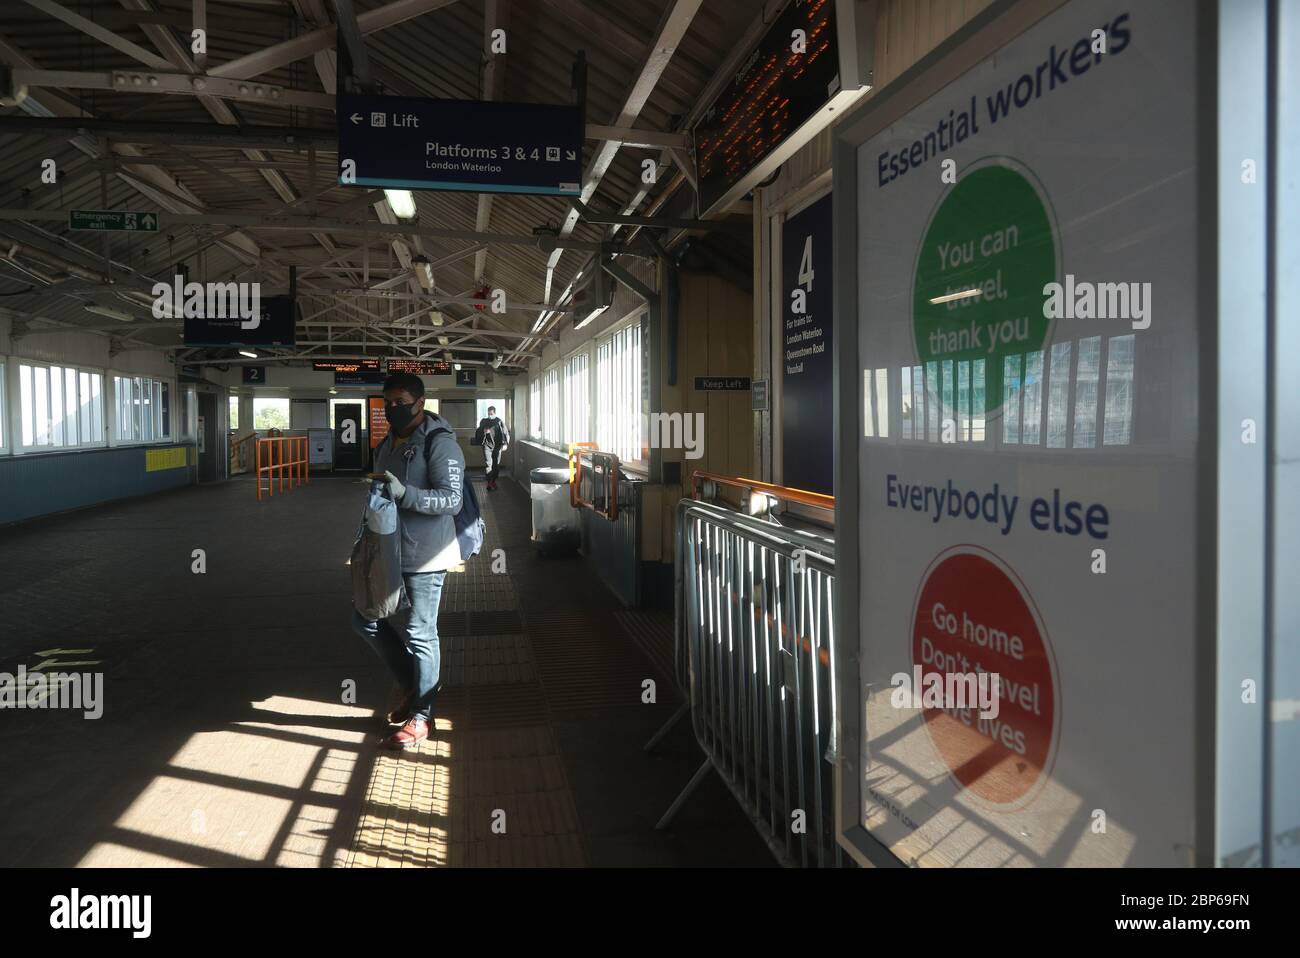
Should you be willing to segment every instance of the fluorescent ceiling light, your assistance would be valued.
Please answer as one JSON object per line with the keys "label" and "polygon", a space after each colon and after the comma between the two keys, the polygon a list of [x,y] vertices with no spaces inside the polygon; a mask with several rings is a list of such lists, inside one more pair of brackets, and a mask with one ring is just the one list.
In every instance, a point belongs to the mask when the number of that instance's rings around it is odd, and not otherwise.
{"label": "fluorescent ceiling light", "polygon": [[457,371],[461,371],[461,364],[459,363],[455,363],[453,368]]}
{"label": "fluorescent ceiling light", "polygon": [[244,357],[256,359],[258,356],[255,352],[246,350],[240,350],[239,354]]}
{"label": "fluorescent ceiling light", "polygon": [[934,304],[939,304],[981,295],[982,290],[979,288],[973,288],[929,299],[929,303]]}
{"label": "fluorescent ceiling light", "polygon": [[416,207],[412,192],[408,190],[392,189],[385,189],[384,192],[390,207],[395,215],[401,219],[413,219],[416,214]]}
{"label": "fluorescent ceiling light", "polygon": [[135,318],[125,311],[106,306],[102,306],[97,304],[89,304],[84,307],[86,311],[124,322],[132,322]]}
{"label": "fluorescent ceiling light", "polygon": [[422,288],[427,292],[432,292],[434,285],[434,276],[431,263],[424,257],[418,257],[412,260],[412,268]]}

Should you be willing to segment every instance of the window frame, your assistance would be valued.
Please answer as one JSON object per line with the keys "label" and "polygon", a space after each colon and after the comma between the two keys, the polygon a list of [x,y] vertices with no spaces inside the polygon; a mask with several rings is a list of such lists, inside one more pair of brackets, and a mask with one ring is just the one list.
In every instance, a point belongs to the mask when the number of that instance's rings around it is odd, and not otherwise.
{"label": "window frame", "polygon": [[[104,378],[111,384],[112,396],[108,407],[111,413],[105,438],[111,437],[110,445],[115,448],[121,447],[172,445],[185,441],[178,437],[175,426],[177,385],[175,380],[139,373],[110,369]],[[150,413],[149,437],[143,438],[145,432],[144,415],[147,406]],[[122,431],[123,421],[128,418],[131,424],[131,435],[125,438]],[[162,389],[167,388],[167,403],[162,403]],[[125,389],[120,385],[122,381],[127,384]]]}
{"label": "window frame", "polygon": [[[565,357],[560,364],[561,419],[560,426],[561,446],[567,450],[571,443],[595,441],[595,432],[592,422],[592,408],[591,383],[594,372],[592,357],[594,341],[589,341]],[[574,380],[581,377],[586,422],[578,428],[581,435],[570,435],[570,430],[577,425],[573,420],[574,409],[569,408],[575,398],[572,387]],[[576,377],[571,371],[580,362],[583,370]]]}
{"label": "window frame", "polygon": [[[557,360],[542,372],[542,430],[541,439],[544,444],[558,448],[563,448],[562,436],[563,418],[562,360]],[[553,391],[553,398],[548,398],[548,393]]]}
{"label": "window frame", "polygon": [[[109,446],[110,427],[106,418],[107,408],[105,394],[108,375],[104,368],[72,362],[54,361],[16,356],[0,358],[0,370],[4,385],[0,387],[0,414],[4,419],[4,435],[0,439],[0,453],[15,455],[38,455],[72,453]],[[44,371],[46,430],[47,442],[27,444],[22,439],[27,410],[23,407],[21,385],[23,367],[31,369],[34,387],[37,369]],[[82,391],[82,376],[99,377],[99,391],[98,440],[83,440]],[[67,443],[69,428],[66,406],[70,377],[77,402],[72,428],[77,438],[75,443]],[[38,406],[33,395],[32,424],[33,439],[40,434],[34,417]],[[61,411],[62,421],[56,433],[53,415],[56,408]],[[59,396],[57,404],[53,401],[53,384],[56,377],[59,381]],[[90,422],[95,424],[93,401]],[[61,441],[56,445],[53,438],[58,434]]]}
{"label": "window frame", "polygon": [[[648,459],[641,456],[646,450],[647,437],[644,433],[646,417],[640,385],[646,374],[642,366],[644,352],[643,331],[640,324],[645,310],[638,310],[622,322],[612,327],[593,340],[595,360],[593,371],[595,386],[595,398],[592,404],[595,411],[594,435],[600,449],[618,455],[621,463],[638,470],[648,469]],[[639,374],[633,389],[633,404],[635,410],[630,439],[638,445],[636,457],[626,457],[622,454],[631,450],[627,447],[620,448],[618,437],[620,430],[615,422],[608,429],[614,439],[603,430],[600,415],[601,410],[614,410],[612,395],[608,399],[602,394],[601,349],[608,347],[611,352],[611,362],[619,362],[613,358],[614,342],[621,337],[631,338],[635,329],[636,344],[634,365]],[[610,387],[611,395],[614,390],[612,381]]]}

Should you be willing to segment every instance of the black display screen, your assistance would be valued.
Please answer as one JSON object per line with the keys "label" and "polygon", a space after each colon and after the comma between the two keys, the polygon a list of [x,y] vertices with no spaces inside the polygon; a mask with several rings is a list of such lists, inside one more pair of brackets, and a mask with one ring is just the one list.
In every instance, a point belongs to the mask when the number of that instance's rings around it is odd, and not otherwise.
{"label": "black display screen", "polygon": [[419,375],[448,375],[453,371],[450,363],[443,361],[439,361],[390,357],[387,362],[387,368],[390,373],[401,372]]}
{"label": "black display screen", "polygon": [[[840,91],[839,56],[833,0],[793,0],[773,22],[731,82],[718,96],[692,129],[697,171],[700,212],[706,212],[733,186]],[[804,31],[802,52],[795,52],[796,30]]]}
{"label": "black display screen", "polygon": [[312,369],[317,370],[345,372],[376,371],[380,369],[380,361],[377,357],[372,359],[336,360],[313,360]]}

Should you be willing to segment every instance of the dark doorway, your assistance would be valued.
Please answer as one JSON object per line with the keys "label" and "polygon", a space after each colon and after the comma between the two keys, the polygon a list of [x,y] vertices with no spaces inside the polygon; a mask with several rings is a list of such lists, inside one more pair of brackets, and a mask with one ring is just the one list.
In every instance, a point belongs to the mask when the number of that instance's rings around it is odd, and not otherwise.
{"label": "dark doorway", "polygon": [[218,406],[216,393],[200,392],[198,396],[198,481],[203,482],[215,482],[219,477],[219,462],[226,453],[224,438],[226,434],[225,423],[218,419]]}
{"label": "dark doorway", "polygon": [[334,461],[336,470],[361,470],[364,464],[362,440],[362,403],[337,403],[334,408]]}

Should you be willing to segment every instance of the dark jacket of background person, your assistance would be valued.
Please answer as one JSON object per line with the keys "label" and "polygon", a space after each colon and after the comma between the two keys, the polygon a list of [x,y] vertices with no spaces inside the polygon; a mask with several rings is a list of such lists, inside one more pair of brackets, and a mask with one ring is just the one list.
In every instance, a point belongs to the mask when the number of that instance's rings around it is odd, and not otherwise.
{"label": "dark jacket of background person", "polygon": [[424,421],[401,445],[394,446],[395,435],[390,431],[376,451],[375,470],[379,472],[391,471],[406,488],[399,503],[403,553],[402,572],[407,573],[444,571],[461,564],[460,548],[456,536],[454,517],[461,509],[465,464],[463,455],[452,431],[435,436],[428,461],[425,456],[426,436],[432,430],[439,427],[451,429],[446,420],[426,411]]}
{"label": "dark jacket of background person", "polygon": [[509,434],[504,422],[498,417],[485,417],[481,420],[479,428],[482,432],[484,447],[501,449],[509,444]]}

